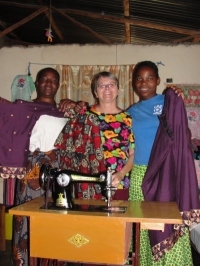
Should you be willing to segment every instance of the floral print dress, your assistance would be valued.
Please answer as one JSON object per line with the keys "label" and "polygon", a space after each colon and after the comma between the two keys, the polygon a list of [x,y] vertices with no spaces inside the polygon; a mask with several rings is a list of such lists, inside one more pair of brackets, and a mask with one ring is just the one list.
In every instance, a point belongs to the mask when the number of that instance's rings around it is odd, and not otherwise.
{"label": "floral print dress", "polygon": [[[106,114],[96,111],[95,106],[92,106],[90,110],[98,115],[100,122],[100,132],[103,149],[104,157],[106,168],[110,167],[112,171],[117,172],[121,170],[128,160],[129,156],[129,149],[134,149],[134,140],[132,132],[132,121],[131,117],[128,112],[122,111],[116,114]],[[129,188],[130,181],[129,172],[121,182],[118,189]]]}

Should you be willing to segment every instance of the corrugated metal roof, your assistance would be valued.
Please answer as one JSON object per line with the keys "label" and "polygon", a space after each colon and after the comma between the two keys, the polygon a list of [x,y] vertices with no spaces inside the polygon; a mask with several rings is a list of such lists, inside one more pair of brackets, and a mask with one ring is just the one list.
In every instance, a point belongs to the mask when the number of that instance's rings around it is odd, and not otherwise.
{"label": "corrugated metal roof", "polygon": [[[5,0],[0,2],[0,38],[7,36],[12,44],[23,44],[27,45],[36,44],[75,44],[122,44],[126,43],[137,44],[161,44],[191,42],[200,42],[200,0],[185,0],[181,1],[169,0],[152,0],[148,1],[142,0],[119,0],[107,1],[103,0],[99,1],[89,0],[31,0],[25,1],[21,0],[9,1]],[[50,25],[52,29],[53,39],[52,43],[47,42],[47,37],[45,37],[45,31]],[[40,9],[46,7],[46,10]]]}

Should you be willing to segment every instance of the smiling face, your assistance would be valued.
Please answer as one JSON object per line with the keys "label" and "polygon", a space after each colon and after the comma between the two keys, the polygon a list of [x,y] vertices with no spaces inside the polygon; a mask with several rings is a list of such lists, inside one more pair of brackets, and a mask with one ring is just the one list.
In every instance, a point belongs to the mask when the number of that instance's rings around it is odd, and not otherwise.
{"label": "smiling face", "polygon": [[59,76],[57,72],[53,69],[48,69],[43,71],[42,71],[37,80],[35,84],[36,84],[37,98],[40,101],[46,102],[50,102],[50,103],[54,101],[54,98],[56,94],[59,87]]}
{"label": "smiling face", "polygon": [[118,89],[117,84],[115,80],[110,78],[111,77],[102,77],[102,76],[98,79],[97,84],[97,89],[95,93],[96,97],[97,99],[98,97],[99,102],[106,103],[110,103],[114,101],[115,102],[117,98],[118,94]]}
{"label": "smiling face", "polygon": [[157,93],[156,94],[157,87],[160,83],[160,79],[157,75],[154,69],[148,66],[143,66],[139,68],[135,74],[133,82],[133,87],[137,95],[139,96],[140,100],[147,100],[155,96]]}

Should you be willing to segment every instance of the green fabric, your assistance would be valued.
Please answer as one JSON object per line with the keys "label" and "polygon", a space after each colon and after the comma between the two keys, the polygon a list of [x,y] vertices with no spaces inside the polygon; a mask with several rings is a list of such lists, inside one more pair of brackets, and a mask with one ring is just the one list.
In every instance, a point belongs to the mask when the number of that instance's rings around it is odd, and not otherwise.
{"label": "green fabric", "polygon": [[[190,242],[189,237],[189,231],[190,230],[186,229],[186,233],[181,237],[180,237],[178,241],[171,250],[167,253],[157,262],[153,261],[153,259],[148,232],[148,230],[141,230],[140,235],[140,266],[193,266],[192,258]],[[140,166],[134,165],[131,175],[131,181],[129,191],[129,200],[144,200],[141,188],[143,178],[147,167],[145,166]]]}
{"label": "green fabric", "polygon": [[25,75],[17,75],[14,79],[11,86],[11,101],[14,102],[19,99],[27,101],[30,101],[32,93],[36,90],[35,85],[31,76]]}

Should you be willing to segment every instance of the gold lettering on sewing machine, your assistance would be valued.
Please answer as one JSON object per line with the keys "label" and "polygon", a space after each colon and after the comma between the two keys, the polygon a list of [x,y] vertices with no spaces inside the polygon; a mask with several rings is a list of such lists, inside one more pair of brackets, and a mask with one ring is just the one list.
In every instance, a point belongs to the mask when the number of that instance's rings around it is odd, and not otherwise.
{"label": "gold lettering on sewing machine", "polygon": [[79,235],[81,234],[76,234],[76,235],[72,237],[69,239],[67,240],[72,244],[73,244],[77,247],[79,248],[80,247],[83,245],[88,243],[89,241],[89,240],[85,238],[86,237]]}
{"label": "gold lettering on sewing machine", "polygon": [[104,175],[100,175],[100,177],[96,177],[86,176],[77,175],[71,174],[71,176],[72,180],[85,181],[92,181],[96,182],[98,181],[103,182],[105,180],[105,176]]}

